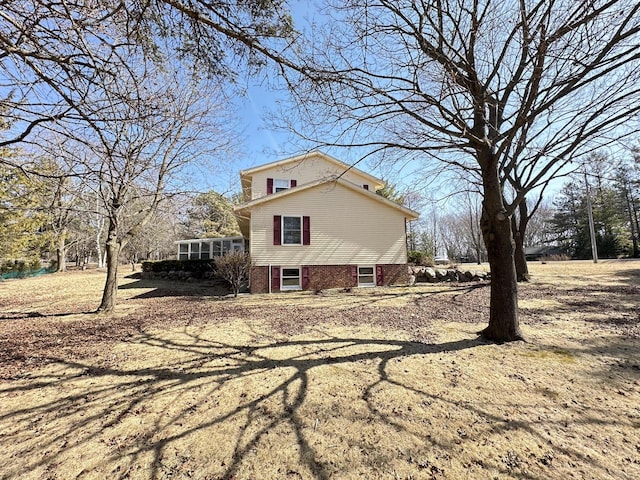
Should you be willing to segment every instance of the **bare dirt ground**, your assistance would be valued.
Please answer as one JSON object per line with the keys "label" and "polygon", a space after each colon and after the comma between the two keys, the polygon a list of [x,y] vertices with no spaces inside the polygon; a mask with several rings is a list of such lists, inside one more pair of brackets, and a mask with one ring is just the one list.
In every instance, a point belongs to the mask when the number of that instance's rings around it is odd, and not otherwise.
{"label": "bare dirt ground", "polygon": [[97,271],[75,272],[0,283],[0,478],[59,479],[149,478],[244,479],[464,479],[519,478],[640,479],[640,261],[530,263],[533,280],[520,288],[521,323],[528,341],[498,346],[480,341],[476,335],[488,318],[488,287],[483,284],[433,284],[404,288],[357,289],[351,292],[296,293],[222,298],[207,284],[179,284],[122,277],[118,310],[112,315],[95,315],[105,274]]}

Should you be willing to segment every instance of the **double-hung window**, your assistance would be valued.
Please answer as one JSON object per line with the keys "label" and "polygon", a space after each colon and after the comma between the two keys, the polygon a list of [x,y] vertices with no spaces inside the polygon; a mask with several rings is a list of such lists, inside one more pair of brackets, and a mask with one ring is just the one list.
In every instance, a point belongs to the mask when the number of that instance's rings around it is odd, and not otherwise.
{"label": "double-hung window", "polygon": [[291,181],[287,179],[274,179],[274,189],[275,193],[291,188]]}
{"label": "double-hung window", "polygon": [[267,178],[267,194],[277,193],[297,186],[297,181],[294,179],[281,179]]}
{"label": "double-hung window", "polygon": [[286,216],[274,215],[273,220],[273,245],[311,245],[310,216]]}
{"label": "double-hung window", "polygon": [[362,287],[367,286],[375,286],[376,284],[374,266],[358,266],[358,286]]}
{"label": "double-hung window", "polygon": [[297,216],[282,216],[282,245],[302,245],[302,218]]}

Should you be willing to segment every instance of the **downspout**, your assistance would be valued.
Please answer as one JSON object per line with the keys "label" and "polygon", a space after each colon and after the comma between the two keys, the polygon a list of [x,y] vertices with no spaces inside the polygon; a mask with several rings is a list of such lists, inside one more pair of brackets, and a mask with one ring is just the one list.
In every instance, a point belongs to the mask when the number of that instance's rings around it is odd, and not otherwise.
{"label": "downspout", "polygon": [[268,267],[268,293],[271,294],[272,292],[271,282],[272,274],[272,264],[269,264]]}

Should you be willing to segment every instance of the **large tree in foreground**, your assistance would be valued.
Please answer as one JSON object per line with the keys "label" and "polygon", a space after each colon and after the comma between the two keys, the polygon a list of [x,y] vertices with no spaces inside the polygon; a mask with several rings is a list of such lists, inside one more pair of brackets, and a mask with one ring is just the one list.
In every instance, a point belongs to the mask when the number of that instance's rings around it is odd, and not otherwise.
{"label": "large tree in foreground", "polygon": [[[481,333],[490,340],[509,341],[522,338],[518,317],[517,287],[511,217],[530,192],[552,179],[571,160],[636,128],[640,101],[640,3],[627,0],[505,0],[500,2],[489,0],[348,0],[333,7],[336,16],[314,32],[314,41],[305,52],[303,74],[289,80],[304,118],[291,121],[291,128],[313,125],[318,128],[300,131],[308,138],[330,138],[332,145],[369,147],[371,151],[439,161],[475,175],[482,195],[482,231],[492,273],[489,326]],[[518,178],[518,190],[504,188],[511,178]]]}

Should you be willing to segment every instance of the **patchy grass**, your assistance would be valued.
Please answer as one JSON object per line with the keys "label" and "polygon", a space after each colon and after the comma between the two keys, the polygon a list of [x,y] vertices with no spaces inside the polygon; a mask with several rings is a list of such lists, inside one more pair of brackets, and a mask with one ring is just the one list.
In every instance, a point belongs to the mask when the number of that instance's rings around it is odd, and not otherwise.
{"label": "patchy grass", "polygon": [[285,478],[354,479],[563,478],[640,479],[640,261],[602,261],[596,265],[589,262],[531,263],[533,281],[520,289],[521,321],[529,342],[498,345],[481,342],[476,335],[488,316],[488,287],[469,284],[431,285],[401,288],[246,296],[233,300],[215,295],[211,286],[122,278],[119,307],[114,315],[95,315],[105,274],[94,270],[0,283],[0,478],[178,478],[221,479]]}

